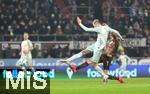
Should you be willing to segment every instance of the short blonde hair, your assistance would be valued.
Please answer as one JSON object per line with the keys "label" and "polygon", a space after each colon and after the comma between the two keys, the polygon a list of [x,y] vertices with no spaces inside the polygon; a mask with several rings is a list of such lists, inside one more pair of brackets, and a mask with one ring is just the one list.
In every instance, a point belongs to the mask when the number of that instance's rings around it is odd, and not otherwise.
{"label": "short blonde hair", "polygon": [[98,19],[94,19],[93,22],[94,25],[97,21],[98,22],[100,21]]}

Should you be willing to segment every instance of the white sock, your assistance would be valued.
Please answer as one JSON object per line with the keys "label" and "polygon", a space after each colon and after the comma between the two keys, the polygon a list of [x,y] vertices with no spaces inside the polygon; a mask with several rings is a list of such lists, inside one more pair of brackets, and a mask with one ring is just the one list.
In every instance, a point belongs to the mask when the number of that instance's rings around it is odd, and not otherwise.
{"label": "white sock", "polygon": [[108,77],[104,72],[99,66],[95,66],[97,67],[94,67],[103,77],[105,79],[109,78]]}
{"label": "white sock", "polygon": [[69,62],[73,60],[74,60],[83,56],[82,52],[81,52],[77,54],[76,54],[66,60],[69,61]]}

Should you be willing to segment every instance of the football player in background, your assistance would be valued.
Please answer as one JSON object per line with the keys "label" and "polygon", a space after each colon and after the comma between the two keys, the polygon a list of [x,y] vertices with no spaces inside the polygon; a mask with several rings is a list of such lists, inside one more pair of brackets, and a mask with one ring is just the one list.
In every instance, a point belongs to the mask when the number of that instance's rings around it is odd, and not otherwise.
{"label": "football player in background", "polygon": [[21,44],[21,56],[17,63],[18,66],[24,71],[25,75],[25,78],[27,76],[27,72],[26,67],[29,67],[32,71],[33,73],[35,71],[33,67],[31,66],[33,66],[32,63],[32,56],[31,52],[33,49],[33,45],[31,41],[29,39],[29,34],[26,32],[24,32],[23,36],[23,40]]}
{"label": "football player in background", "polygon": [[124,49],[122,46],[119,47],[123,49],[121,51],[120,49],[120,54],[117,60],[119,65],[119,71],[123,72],[125,77],[130,78],[130,77],[126,70],[127,64],[129,60],[130,62],[130,58],[125,54]]}

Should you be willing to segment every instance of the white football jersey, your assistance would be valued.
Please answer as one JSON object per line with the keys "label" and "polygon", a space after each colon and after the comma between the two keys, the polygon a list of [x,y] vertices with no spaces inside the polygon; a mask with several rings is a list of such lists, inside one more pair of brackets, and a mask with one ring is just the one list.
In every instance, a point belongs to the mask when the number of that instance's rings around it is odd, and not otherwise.
{"label": "white football jersey", "polygon": [[[28,49],[33,48],[32,42],[29,40],[24,40],[23,42],[22,40],[21,47],[21,57],[22,57],[30,56],[31,58],[31,51]],[[26,52],[28,53],[23,53]]]}

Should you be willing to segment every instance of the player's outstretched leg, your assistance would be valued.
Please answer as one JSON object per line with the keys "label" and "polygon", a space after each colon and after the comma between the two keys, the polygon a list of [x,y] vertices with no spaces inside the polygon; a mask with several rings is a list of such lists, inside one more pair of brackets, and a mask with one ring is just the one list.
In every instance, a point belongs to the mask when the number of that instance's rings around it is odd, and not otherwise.
{"label": "player's outstretched leg", "polygon": [[73,72],[77,72],[77,71],[76,67],[71,65],[70,62],[66,61],[68,60],[63,59],[59,60],[59,61],[66,64],[70,67]]}
{"label": "player's outstretched leg", "polygon": [[83,62],[82,64],[77,66],[76,69],[79,70],[88,66],[90,65],[87,63],[87,60],[84,64]]}
{"label": "player's outstretched leg", "polygon": [[113,80],[117,80],[121,83],[125,83],[125,81],[120,77],[119,77],[108,75],[108,79]]}
{"label": "player's outstretched leg", "polygon": [[86,62],[81,64],[77,66],[70,66],[71,70],[74,72],[76,72],[81,69],[86,67],[90,64],[87,63],[87,60]]}
{"label": "player's outstretched leg", "polygon": [[67,59],[63,59],[59,60],[59,61],[64,63],[73,61],[74,60],[83,56],[82,52],[80,52],[76,54]]}
{"label": "player's outstretched leg", "polygon": [[[97,65],[99,64],[94,64],[94,66],[93,67],[102,75],[104,80],[106,80],[108,79],[108,75],[106,75],[102,69]],[[108,81],[106,81],[106,82],[107,82]]]}
{"label": "player's outstretched leg", "polygon": [[[73,72],[77,72],[77,70],[78,70],[85,67],[89,65],[89,64],[86,63],[86,62],[76,67],[71,65],[70,62],[76,59],[80,58],[85,55],[91,52],[87,49],[85,49],[80,52],[74,55],[67,59],[63,59],[59,60],[60,62],[65,63],[71,68]],[[94,48],[91,46],[90,46],[90,47]]]}
{"label": "player's outstretched leg", "polygon": [[71,70],[74,72],[76,72],[81,69],[86,67],[90,64],[87,63],[87,60],[86,62],[81,64],[77,66],[70,66]]}
{"label": "player's outstretched leg", "polygon": [[76,54],[67,59],[65,59],[69,62],[73,61],[74,60],[83,56],[82,52],[80,52]]}

